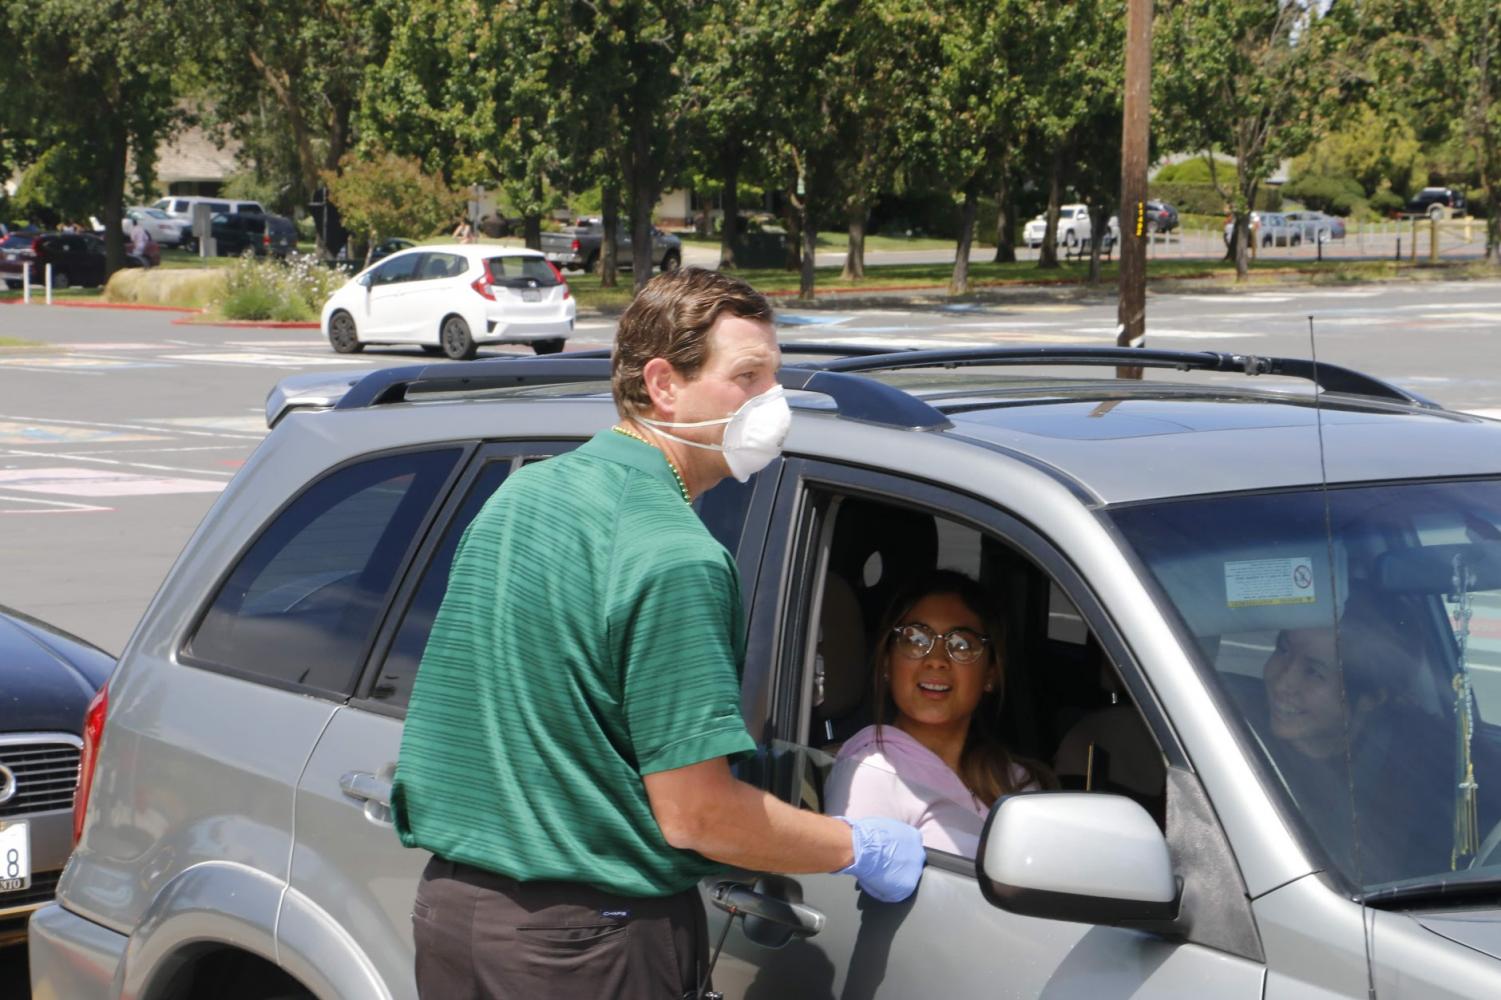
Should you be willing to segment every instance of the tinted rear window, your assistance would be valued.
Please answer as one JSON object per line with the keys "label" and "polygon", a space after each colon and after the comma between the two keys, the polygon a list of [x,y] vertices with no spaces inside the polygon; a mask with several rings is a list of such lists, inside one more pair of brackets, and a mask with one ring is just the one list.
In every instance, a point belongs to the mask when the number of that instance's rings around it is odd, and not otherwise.
{"label": "tinted rear window", "polygon": [[385,601],[405,557],[460,452],[446,449],[378,457],[339,469],[310,486],[267,526],[225,581],[189,643],[187,654],[211,666],[279,683],[341,693],[351,688]]}
{"label": "tinted rear window", "polygon": [[36,237],[17,234],[13,234],[4,238],[0,243],[0,248],[11,250],[29,248]]}
{"label": "tinted rear window", "polygon": [[525,286],[534,284],[544,287],[560,284],[560,279],[557,273],[544,258],[528,256],[489,257],[487,263],[492,284]]}

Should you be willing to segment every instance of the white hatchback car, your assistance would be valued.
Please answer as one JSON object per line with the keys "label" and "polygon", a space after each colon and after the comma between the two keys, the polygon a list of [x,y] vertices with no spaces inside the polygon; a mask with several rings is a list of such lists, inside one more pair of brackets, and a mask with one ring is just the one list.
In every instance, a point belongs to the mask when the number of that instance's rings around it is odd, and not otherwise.
{"label": "white hatchback car", "polygon": [[322,328],[337,353],[354,353],[371,344],[409,344],[459,360],[473,358],[479,344],[510,343],[530,344],[539,355],[560,352],[573,329],[577,305],[563,276],[540,252],[491,246],[455,244],[415,247],[392,254],[361,272],[329,299],[322,309]]}

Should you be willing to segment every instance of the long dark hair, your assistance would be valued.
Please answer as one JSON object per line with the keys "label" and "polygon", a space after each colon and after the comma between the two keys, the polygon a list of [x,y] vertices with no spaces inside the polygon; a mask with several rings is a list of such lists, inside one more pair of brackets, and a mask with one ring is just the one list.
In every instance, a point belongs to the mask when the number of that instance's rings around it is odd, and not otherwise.
{"label": "long dark hair", "polygon": [[[989,638],[987,667],[993,665],[998,679],[992,691],[984,692],[972,716],[961,755],[958,775],[964,785],[989,808],[998,798],[1033,783],[1045,788],[1058,787],[1051,770],[1041,763],[1011,754],[1001,738],[1001,710],[1004,694],[1004,623],[995,612],[996,601],[978,582],[960,571],[936,570],[922,576],[896,595],[883,618],[875,647],[872,677],[878,743],[881,727],[895,719],[896,707],[889,690],[886,666],[892,651],[894,630],[905,621],[914,606],[929,596],[954,595],[982,622],[984,633]],[[1026,772],[1021,781],[1013,782],[1012,765],[1018,765]]]}

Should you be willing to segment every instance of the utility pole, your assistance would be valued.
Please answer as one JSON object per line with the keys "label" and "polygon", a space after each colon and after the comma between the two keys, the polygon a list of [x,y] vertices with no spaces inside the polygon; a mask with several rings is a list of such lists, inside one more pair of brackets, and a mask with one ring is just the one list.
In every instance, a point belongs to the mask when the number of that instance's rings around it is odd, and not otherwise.
{"label": "utility pole", "polygon": [[[1152,0],[1128,0],[1122,148],[1122,164],[1119,219],[1121,232],[1120,283],[1118,306],[1117,346],[1143,347],[1145,339],[1145,293],[1146,259],[1144,203],[1147,197],[1147,169],[1150,99]],[[1117,378],[1143,378],[1143,369],[1133,366],[1117,367]]]}

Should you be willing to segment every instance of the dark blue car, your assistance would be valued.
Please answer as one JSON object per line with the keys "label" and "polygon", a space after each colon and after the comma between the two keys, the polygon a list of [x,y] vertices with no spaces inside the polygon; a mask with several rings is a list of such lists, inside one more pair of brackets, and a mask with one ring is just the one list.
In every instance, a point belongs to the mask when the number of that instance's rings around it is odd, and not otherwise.
{"label": "dark blue car", "polygon": [[24,940],[29,913],[52,899],[60,873],[73,845],[73,809],[86,709],[115,666],[114,657],[81,639],[11,609],[0,607],[0,948]]}

